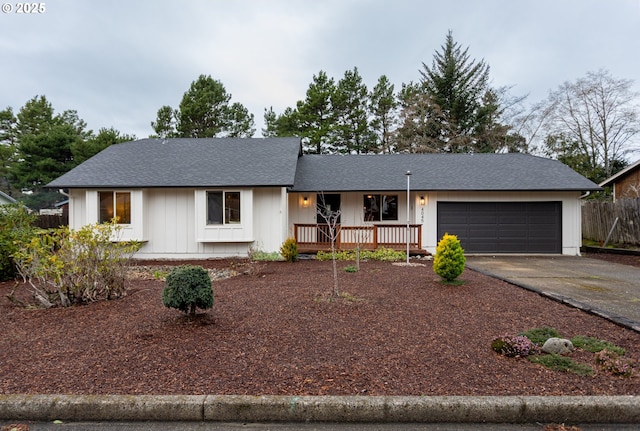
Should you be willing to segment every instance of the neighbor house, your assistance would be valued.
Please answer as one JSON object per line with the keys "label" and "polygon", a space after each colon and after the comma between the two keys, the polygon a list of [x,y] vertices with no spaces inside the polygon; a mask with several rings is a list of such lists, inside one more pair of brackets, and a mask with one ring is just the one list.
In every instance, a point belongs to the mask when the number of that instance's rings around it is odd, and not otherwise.
{"label": "neighbor house", "polygon": [[[548,253],[578,255],[581,242],[580,196],[587,191],[601,190],[598,186],[558,161],[518,153],[498,154],[303,155],[299,138],[215,138],[211,139],[145,139],[111,146],[49,184],[51,188],[64,189],[69,196],[69,224],[73,230],[87,224],[103,222],[116,218],[122,227],[122,240],[135,239],[145,242],[137,258],[198,258],[245,256],[252,250],[277,251],[286,238],[295,237],[302,252],[328,248],[330,232],[335,232],[338,247],[389,247],[404,250],[408,241],[413,253],[434,253],[439,238],[446,232],[458,235],[467,253]],[[325,223],[327,213],[339,218],[335,231]]]}
{"label": "neighbor house", "polygon": [[15,203],[16,201],[15,199],[1,191],[0,192],[0,205],[3,205]]}
{"label": "neighbor house", "polygon": [[637,162],[628,166],[604,181],[599,185],[602,187],[612,187],[614,201],[618,199],[629,198],[633,199],[640,198],[640,161]]}

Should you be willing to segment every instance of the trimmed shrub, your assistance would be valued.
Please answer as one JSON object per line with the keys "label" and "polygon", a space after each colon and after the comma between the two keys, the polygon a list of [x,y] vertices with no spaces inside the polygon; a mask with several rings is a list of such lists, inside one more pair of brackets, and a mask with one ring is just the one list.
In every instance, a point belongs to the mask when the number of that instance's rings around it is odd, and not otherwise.
{"label": "trimmed shrub", "polygon": [[183,265],[175,268],[166,278],[166,286],[163,291],[162,298],[163,305],[169,308],[173,308],[193,316],[198,308],[205,310],[213,307],[214,301],[214,296],[211,279],[207,271],[202,266],[187,265]]}
{"label": "trimmed shrub", "polygon": [[466,259],[460,243],[456,236],[446,233],[439,242],[436,249],[436,253],[433,260],[433,269],[435,273],[448,282],[455,280],[464,270]]}
{"label": "trimmed shrub", "polygon": [[298,260],[298,251],[297,244],[295,238],[287,238],[281,246],[280,249],[280,253],[286,262],[294,262]]}

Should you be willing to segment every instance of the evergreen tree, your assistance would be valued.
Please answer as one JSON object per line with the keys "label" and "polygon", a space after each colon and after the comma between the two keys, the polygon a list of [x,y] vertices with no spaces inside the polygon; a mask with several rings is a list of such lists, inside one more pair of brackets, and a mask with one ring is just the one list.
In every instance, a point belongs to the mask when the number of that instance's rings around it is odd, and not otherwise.
{"label": "evergreen tree", "polygon": [[15,178],[15,182],[19,187],[39,192],[44,185],[70,170],[76,165],[73,159],[71,150],[72,146],[77,145],[81,139],[76,130],[70,124],[54,124],[46,132],[21,136],[18,149],[20,162],[13,164],[12,174]]}
{"label": "evergreen tree", "polygon": [[261,129],[262,135],[265,138],[278,137],[277,122],[278,116],[273,109],[273,105],[269,109],[265,108],[263,117],[265,126]]}
{"label": "evergreen tree", "polygon": [[80,119],[76,111],[70,110],[54,116],[54,109],[45,96],[36,96],[25,103],[17,115],[16,129],[17,145],[16,155],[9,169],[11,184],[16,188],[30,191],[29,199],[24,199],[25,203],[35,208],[47,207],[58,199],[59,195],[42,190],[44,185],[76,166],[71,147],[78,145],[92,133],[85,130],[86,123]]}
{"label": "evergreen tree", "polygon": [[273,106],[268,109],[265,109],[264,118],[265,126],[262,130],[263,137],[285,137],[300,136],[300,128],[298,124],[297,112],[294,108],[287,107],[282,115],[277,115],[273,109]]}
{"label": "evergreen tree", "polygon": [[156,137],[163,138],[179,137],[190,138],[221,137],[227,136],[234,137],[250,137],[255,133],[254,124],[254,117],[241,103],[230,104],[231,94],[227,93],[223,84],[207,75],[200,75],[198,79],[192,82],[189,89],[185,92],[178,109],[174,110],[168,106],[163,106],[158,110],[156,121],[151,122]]}
{"label": "evergreen tree", "polygon": [[386,153],[393,152],[392,134],[396,120],[396,112],[398,105],[398,101],[394,93],[394,87],[385,75],[381,75],[369,96],[370,104],[370,110],[373,117],[370,124],[372,129],[377,137],[377,152]]}
{"label": "evergreen tree", "polygon": [[17,119],[13,113],[12,107],[8,107],[4,110],[0,111],[0,145],[10,146],[16,144],[17,140],[17,132],[16,127]]}
{"label": "evergreen tree", "polygon": [[173,110],[170,106],[164,105],[157,112],[157,117],[155,122],[151,121],[151,125],[156,134],[149,137],[153,138],[159,138],[161,139],[177,137],[176,124],[176,119],[178,115],[178,112]]}
{"label": "evergreen tree", "polygon": [[399,120],[399,126],[394,135],[394,145],[397,152],[408,153],[441,152],[439,145],[440,141],[437,137],[443,134],[443,128],[447,126],[446,117],[439,105],[434,102],[431,96],[421,91],[418,85],[412,83],[403,85],[399,95],[401,109]]}
{"label": "evergreen tree", "polygon": [[16,119],[11,107],[7,107],[6,109],[0,112],[0,190],[10,195],[14,195],[15,190],[12,189],[9,177],[9,169],[15,158],[17,149],[16,148],[17,137],[16,130]]}
{"label": "evergreen tree", "polygon": [[313,76],[313,80],[307,91],[305,101],[297,101],[296,120],[296,124],[306,150],[308,152],[319,154],[328,152],[328,140],[333,130],[333,118],[334,120],[333,108],[331,100],[334,95],[336,88],[333,78],[329,78],[325,71],[320,71],[318,74]]}
{"label": "evergreen tree", "polygon": [[330,151],[341,153],[363,153],[376,152],[375,143],[375,136],[369,126],[368,115],[369,100],[368,95],[368,90],[356,68],[351,71],[346,71],[343,78],[339,81],[331,98],[331,104],[333,108],[334,124],[330,140]]}
{"label": "evergreen tree", "polygon": [[17,114],[16,132],[18,140],[22,137],[32,135],[34,136],[42,133],[46,133],[54,124],[54,111],[52,106],[45,96],[37,96],[27,101]]}
{"label": "evergreen tree", "polygon": [[[468,48],[463,50],[453,39],[452,33],[448,32],[440,51],[435,53],[431,68],[423,62],[420,84],[416,87],[417,91],[405,96],[403,100],[403,108],[409,111],[402,114],[402,125],[398,135],[400,147],[409,147],[412,134],[418,137],[419,145],[414,145],[421,151],[452,152],[493,152],[504,148],[509,141],[507,135],[510,128],[500,123],[502,110],[495,92],[489,86],[489,66],[483,61],[477,62],[469,57]],[[426,115],[421,119],[418,115]]]}
{"label": "evergreen tree", "polygon": [[255,132],[254,123],[254,116],[248,112],[247,108],[237,102],[235,102],[229,107],[228,116],[229,121],[226,135],[229,137],[249,137],[253,136]]}
{"label": "evergreen tree", "polygon": [[106,148],[112,145],[135,140],[137,138],[133,135],[123,134],[112,127],[110,128],[101,128],[97,135],[91,135],[88,139],[76,141],[71,148],[73,159],[75,164],[80,164]]}
{"label": "evergreen tree", "polygon": [[220,81],[212,79],[210,76],[200,75],[197,81],[192,82],[188,91],[184,93],[178,112],[176,128],[180,137],[216,137],[229,127],[228,108],[231,95],[227,93],[224,86]]}

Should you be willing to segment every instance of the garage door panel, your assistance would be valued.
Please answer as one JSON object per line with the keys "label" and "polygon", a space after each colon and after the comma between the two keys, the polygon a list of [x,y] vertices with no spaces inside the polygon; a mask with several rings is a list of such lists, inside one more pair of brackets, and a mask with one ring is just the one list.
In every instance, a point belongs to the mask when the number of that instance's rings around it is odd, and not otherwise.
{"label": "garage door panel", "polygon": [[470,226],[469,231],[473,234],[469,235],[476,239],[481,240],[479,239],[495,238],[497,234],[497,230],[496,226],[487,226],[478,225],[474,226]]}
{"label": "garage door panel", "polygon": [[562,237],[561,226],[561,202],[438,202],[438,238],[447,233],[458,236],[466,253],[560,253]]}
{"label": "garage door panel", "polygon": [[461,243],[463,249],[466,253],[470,252],[477,253],[498,253],[498,244],[492,243],[482,240],[468,240],[463,244]]}
{"label": "garage door panel", "polygon": [[485,213],[481,213],[477,214],[469,214],[468,220],[470,224],[495,224],[497,221],[497,215],[494,213],[489,214]]}

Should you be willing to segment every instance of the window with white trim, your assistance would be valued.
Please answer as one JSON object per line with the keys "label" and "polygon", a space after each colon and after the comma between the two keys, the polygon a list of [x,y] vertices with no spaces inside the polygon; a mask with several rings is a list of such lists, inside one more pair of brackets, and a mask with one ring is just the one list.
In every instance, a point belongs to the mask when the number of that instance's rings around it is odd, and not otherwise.
{"label": "window with white trim", "polygon": [[241,222],[240,209],[240,192],[220,191],[207,191],[206,195],[207,197],[207,225],[238,224]]}
{"label": "window with white trim", "polygon": [[99,223],[105,223],[110,222],[115,219],[116,223],[121,224],[131,224],[131,192],[107,191],[99,191],[98,194],[99,209],[98,220]]}
{"label": "window with white trim", "polygon": [[370,195],[364,195],[364,203],[363,207],[364,211],[364,221],[377,221],[398,220],[398,195],[368,194]]}

